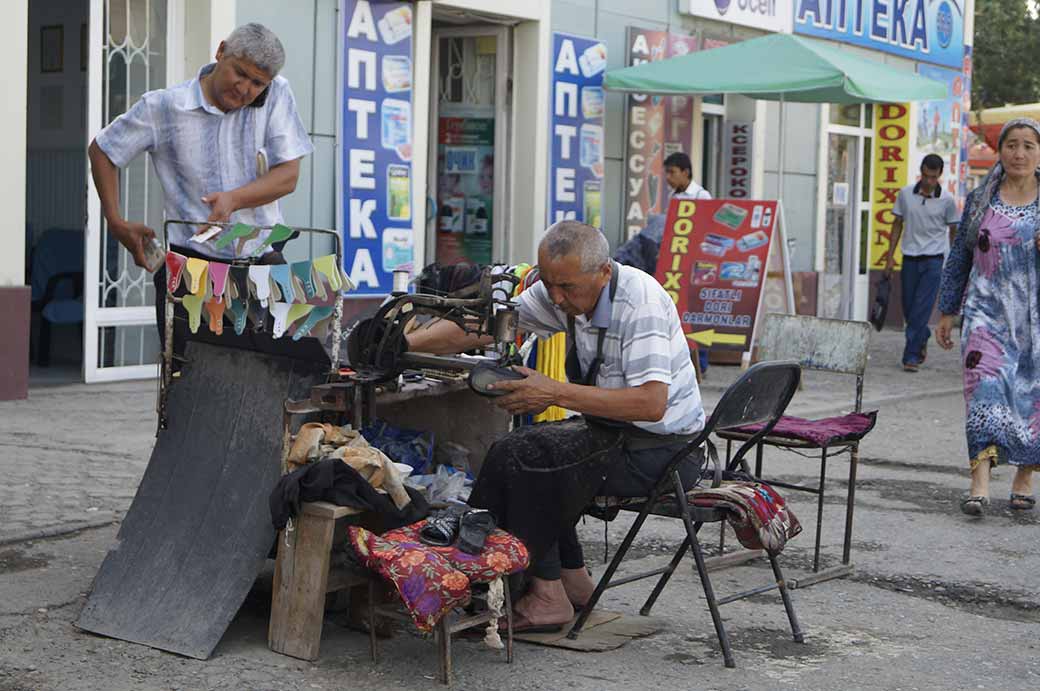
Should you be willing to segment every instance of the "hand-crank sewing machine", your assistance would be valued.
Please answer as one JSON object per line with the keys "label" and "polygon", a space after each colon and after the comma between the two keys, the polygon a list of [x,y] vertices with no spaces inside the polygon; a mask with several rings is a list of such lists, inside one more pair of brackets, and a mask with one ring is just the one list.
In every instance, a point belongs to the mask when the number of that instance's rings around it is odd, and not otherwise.
{"label": "hand-crank sewing machine", "polygon": [[[471,371],[483,366],[517,364],[515,343],[518,319],[513,293],[520,280],[509,272],[495,273],[495,267],[485,267],[478,281],[470,286],[446,295],[422,294],[396,294],[384,303],[372,317],[359,322],[347,337],[347,355],[362,381],[383,381],[410,367],[424,367]],[[456,324],[467,333],[479,337],[492,337],[499,358],[448,357],[406,352],[405,335],[411,330],[414,320],[429,317],[434,321],[447,320]]]}
{"label": "hand-crank sewing machine", "polygon": [[[405,371],[467,373],[468,386],[474,391],[488,396],[487,385],[497,380],[521,378],[508,366],[522,363],[533,344],[532,338],[518,348],[516,342],[518,320],[517,305],[512,298],[520,279],[503,267],[488,267],[482,270],[477,281],[468,286],[442,295],[427,293],[394,293],[369,317],[361,319],[346,335],[346,354],[352,372],[335,377],[327,383],[312,387],[310,400],[286,402],[287,428],[291,415],[316,413],[320,411],[350,413],[350,422],[357,429],[376,421],[376,385],[389,390]],[[439,321],[451,321],[467,333],[477,337],[488,337],[492,340],[485,348],[498,354],[489,356],[452,355],[444,356],[408,351],[405,335],[416,328],[422,328]]]}

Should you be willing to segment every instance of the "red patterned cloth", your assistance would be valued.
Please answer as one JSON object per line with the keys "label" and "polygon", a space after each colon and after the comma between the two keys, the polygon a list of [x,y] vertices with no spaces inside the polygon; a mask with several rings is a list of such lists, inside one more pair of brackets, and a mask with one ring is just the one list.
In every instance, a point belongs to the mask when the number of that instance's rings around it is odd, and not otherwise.
{"label": "red patterned cloth", "polygon": [[527,549],[520,540],[500,529],[496,529],[487,539],[481,555],[470,555],[452,546],[440,547],[425,545],[418,537],[427,521],[422,521],[378,535],[359,527],[349,527],[347,540],[364,565],[395,585],[405,606],[419,630],[429,633],[446,612],[470,600],[470,582],[484,583],[492,581],[500,576],[515,573],[527,568],[529,561]]}
{"label": "red patterned cloth", "polygon": [[779,494],[770,486],[762,483],[742,482],[728,482],[717,488],[692,490],[686,494],[688,501],[695,507],[721,509],[727,513],[727,520],[734,529],[741,544],[748,549],[764,549],[774,555],[782,551],[787,541],[801,532],[801,525]]}
{"label": "red patterned cloth", "polygon": [[[877,410],[866,413],[851,413],[846,415],[812,420],[784,415],[770,432],[768,436],[805,441],[822,448],[836,444],[858,441],[874,428],[876,421]],[[747,433],[754,433],[762,429],[763,425],[757,424],[736,428],[731,431]]]}

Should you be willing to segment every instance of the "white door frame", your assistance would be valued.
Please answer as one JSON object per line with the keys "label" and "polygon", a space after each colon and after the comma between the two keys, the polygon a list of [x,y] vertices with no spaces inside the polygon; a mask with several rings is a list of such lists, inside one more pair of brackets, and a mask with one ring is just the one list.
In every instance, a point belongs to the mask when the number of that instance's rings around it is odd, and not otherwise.
{"label": "white door frame", "polygon": [[[155,324],[155,312],[152,306],[100,308],[100,261],[104,234],[100,202],[92,176],[87,172],[87,215],[85,229],[83,378],[87,383],[153,378],[158,376],[158,363],[115,367],[98,367],[99,329],[106,327]],[[86,145],[103,129],[105,61],[103,49],[105,42],[105,0],[90,0],[89,19],[89,30]],[[184,0],[167,0],[167,47],[166,66],[167,82],[171,75],[178,75],[182,70]]]}
{"label": "white door frame", "polygon": [[[437,184],[437,153],[439,134],[440,105],[439,100],[440,38],[492,36],[496,37],[495,100],[494,106],[495,122],[495,151],[492,244],[492,262],[508,262],[510,233],[509,190],[508,177],[512,155],[509,147],[511,127],[510,107],[511,41],[511,27],[489,24],[485,25],[433,29],[430,44],[430,67],[427,181],[426,197],[437,199],[437,190],[429,187]],[[427,248],[427,263],[436,260],[437,214],[427,224],[426,238]]]}

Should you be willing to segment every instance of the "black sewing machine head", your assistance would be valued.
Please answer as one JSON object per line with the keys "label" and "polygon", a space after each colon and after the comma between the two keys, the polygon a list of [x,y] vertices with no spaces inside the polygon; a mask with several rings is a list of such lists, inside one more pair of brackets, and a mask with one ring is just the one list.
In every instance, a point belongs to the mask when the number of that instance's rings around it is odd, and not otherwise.
{"label": "black sewing machine head", "polygon": [[411,321],[416,318],[452,321],[468,333],[478,336],[491,336],[501,356],[498,360],[504,364],[511,360],[512,346],[515,342],[518,320],[515,302],[511,299],[520,280],[505,267],[488,266],[480,270],[476,281],[460,289],[444,294],[421,293],[411,294],[394,294],[381,305],[373,316],[360,320],[347,335],[347,356],[359,379],[367,381],[383,381],[394,377],[406,368],[423,367],[463,370],[473,369],[474,362],[465,358],[437,356],[408,352],[405,337]]}

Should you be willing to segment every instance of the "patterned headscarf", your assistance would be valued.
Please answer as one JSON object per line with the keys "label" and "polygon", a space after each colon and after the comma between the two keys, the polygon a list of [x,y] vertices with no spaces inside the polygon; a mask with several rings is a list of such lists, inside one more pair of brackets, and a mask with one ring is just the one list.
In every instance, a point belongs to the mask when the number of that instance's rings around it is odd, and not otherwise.
{"label": "patterned headscarf", "polygon": [[976,245],[983,217],[998,189],[1005,175],[1004,169],[999,159],[999,151],[1007,134],[1013,128],[1028,127],[1036,132],[1038,139],[1040,139],[1040,122],[1031,118],[1017,118],[1007,122],[1001,130],[998,140],[998,160],[991,169],[977,189],[979,190],[973,205],[970,210],[971,215],[966,229],[968,246],[972,248]]}

